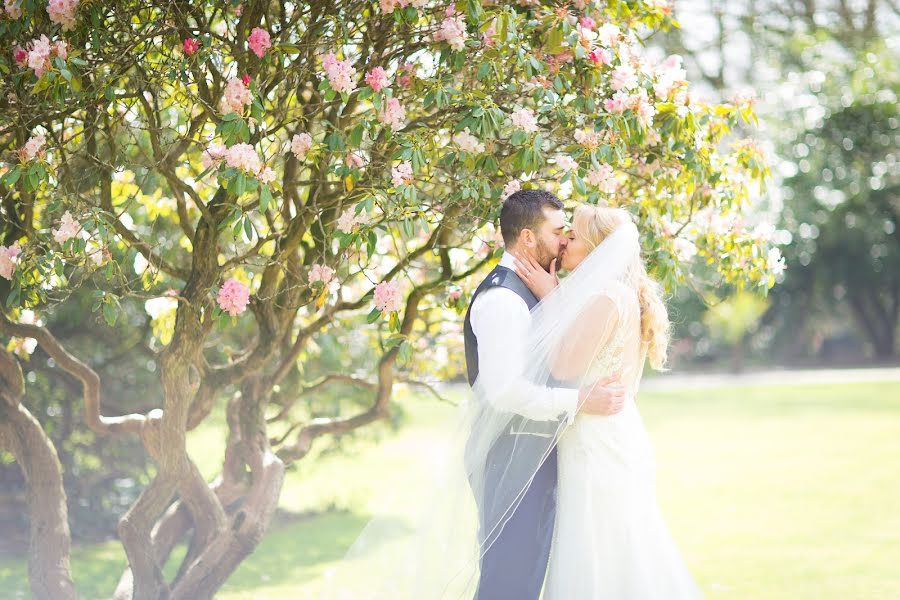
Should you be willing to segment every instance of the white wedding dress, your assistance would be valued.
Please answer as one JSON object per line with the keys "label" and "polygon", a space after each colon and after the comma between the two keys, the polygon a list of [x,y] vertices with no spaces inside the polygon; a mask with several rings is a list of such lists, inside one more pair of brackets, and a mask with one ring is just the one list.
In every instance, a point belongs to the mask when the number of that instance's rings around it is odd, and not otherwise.
{"label": "white wedding dress", "polygon": [[604,292],[618,308],[617,324],[589,367],[586,379],[591,382],[621,370],[621,382],[629,392],[623,411],[611,416],[578,415],[560,437],[558,444],[558,477],[556,522],[544,600],[685,600],[703,598],[684,565],[661,514],[655,495],[655,463],[653,449],[634,399],[638,388],[644,361],[640,339],[640,310],[636,292],[625,284],[616,283]]}

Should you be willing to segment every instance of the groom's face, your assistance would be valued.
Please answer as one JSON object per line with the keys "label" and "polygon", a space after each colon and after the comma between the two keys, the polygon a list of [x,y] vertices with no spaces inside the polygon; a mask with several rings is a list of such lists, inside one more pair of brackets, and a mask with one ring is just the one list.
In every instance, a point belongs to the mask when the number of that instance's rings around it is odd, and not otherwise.
{"label": "groom's face", "polygon": [[559,257],[564,250],[568,241],[566,234],[564,213],[561,209],[544,208],[544,220],[534,233],[536,242],[533,251],[534,257],[544,269],[549,271],[552,260]]}

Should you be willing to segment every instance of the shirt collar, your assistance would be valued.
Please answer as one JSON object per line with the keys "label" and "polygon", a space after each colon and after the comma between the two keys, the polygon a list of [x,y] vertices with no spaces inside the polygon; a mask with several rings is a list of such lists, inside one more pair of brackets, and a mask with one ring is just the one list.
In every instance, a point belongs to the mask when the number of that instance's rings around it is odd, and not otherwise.
{"label": "shirt collar", "polygon": [[498,266],[504,267],[509,269],[515,271],[515,257],[510,252],[505,250],[500,259]]}

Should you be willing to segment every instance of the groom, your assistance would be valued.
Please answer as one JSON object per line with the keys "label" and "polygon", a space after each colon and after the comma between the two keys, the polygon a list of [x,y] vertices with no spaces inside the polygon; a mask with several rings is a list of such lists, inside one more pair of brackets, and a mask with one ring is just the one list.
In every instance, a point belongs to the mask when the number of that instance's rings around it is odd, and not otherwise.
{"label": "groom", "polygon": [[[561,419],[570,424],[576,412],[609,416],[621,410],[623,393],[611,377],[590,388],[541,387],[522,379],[526,359],[523,355],[531,319],[529,312],[539,301],[515,273],[513,252],[530,255],[547,271],[565,249],[567,243],[562,202],[550,192],[529,189],[516,192],[505,201],[500,214],[501,232],[506,249],[499,263],[475,290],[465,319],[464,336],[469,385],[478,380],[494,409],[513,414],[512,419],[547,422],[549,431],[556,431]],[[537,471],[517,507],[499,532],[486,532],[486,528],[503,520],[502,513],[508,506],[492,504],[491,486],[500,486],[513,453],[527,452],[529,442],[540,452],[548,443],[531,432],[516,432],[513,425],[508,433],[500,435],[489,452],[483,473],[484,491],[476,493],[481,524],[480,541],[490,543],[481,558],[480,578],[475,600],[539,600],[547,566],[555,518],[557,473],[555,446]]]}

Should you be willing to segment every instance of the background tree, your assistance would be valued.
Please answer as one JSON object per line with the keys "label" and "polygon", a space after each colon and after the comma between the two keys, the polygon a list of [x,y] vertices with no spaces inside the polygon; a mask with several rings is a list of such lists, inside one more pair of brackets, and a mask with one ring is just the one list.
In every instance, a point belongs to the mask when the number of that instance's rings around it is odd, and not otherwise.
{"label": "background tree", "polygon": [[[286,464],[306,456],[317,439],[345,434],[389,416],[395,384],[423,385],[447,327],[446,307],[465,305],[460,285],[490,262],[501,199],[521,186],[550,187],[575,200],[623,205],[639,219],[651,268],[670,285],[690,277],[692,263],[706,262],[720,282],[768,289],[774,281],[773,258],[764,240],[741,226],[740,209],[767,171],[754,144],[728,135],[738,122],[754,119],[747,102],[713,105],[695,101],[676,56],[656,63],[642,53],[642,39],[672,24],[670,10],[662,0],[563,5],[484,6],[474,0],[449,5],[400,0],[293,3],[207,2],[38,3],[11,1],[4,5],[0,144],[3,154],[0,282],[6,306],[1,313],[3,398],[0,444],[22,468],[30,500],[32,587],[37,598],[73,598],[68,562],[69,532],[60,461],[51,437],[30,410],[19,359],[36,346],[34,361],[61,375],[48,379],[48,392],[77,381],[85,423],[95,434],[139,439],[150,462],[149,481],[117,524],[128,562],[115,598],[210,598],[264,535],[276,507]],[[208,484],[186,451],[185,434],[226,404],[228,439],[220,477]],[[130,366],[142,357],[158,381],[128,380],[113,386],[101,376],[103,359],[85,350],[117,336],[135,341],[120,347]],[[174,545],[184,539],[189,548],[173,579],[161,573]],[[71,323],[89,323],[90,342],[68,344],[62,332]],[[147,385],[140,402],[126,402],[121,389]]]}
{"label": "background tree", "polygon": [[[758,103],[764,128],[760,133],[772,146],[776,181],[761,208],[771,213],[774,238],[785,246],[786,269],[782,284],[776,288],[753,345],[770,361],[827,360],[864,360],[863,354],[885,362],[896,355],[900,239],[897,233],[899,200],[897,191],[898,129],[898,66],[896,61],[900,27],[900,8],[890,0],[868,0],[854,4],[837,0],[725,3],[697,0],[679,4],[679,17],[703,35],[686,36],[677,28],[666,35],[664,45],[672,51],[685,52],[689,73],[706,84],[712,97],[728,97],[747,85],[761,92]],[[834,348],[839,345],[848,346],[843,352]]]}

